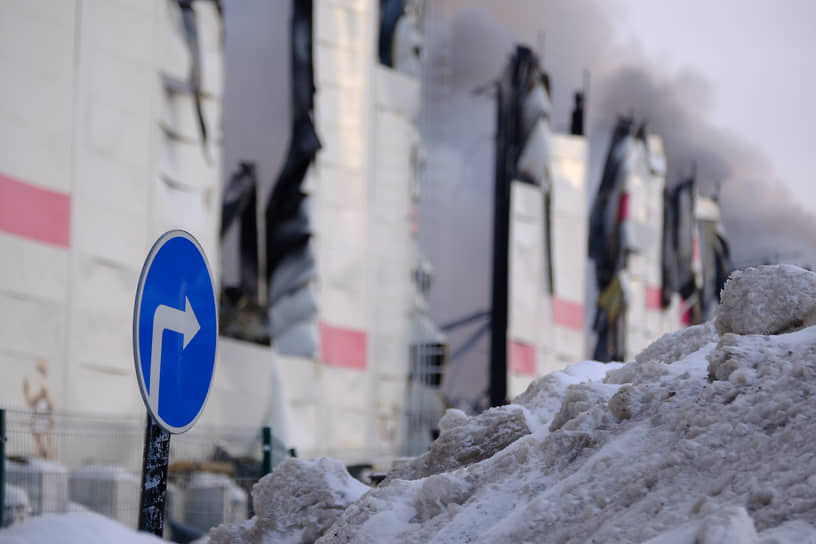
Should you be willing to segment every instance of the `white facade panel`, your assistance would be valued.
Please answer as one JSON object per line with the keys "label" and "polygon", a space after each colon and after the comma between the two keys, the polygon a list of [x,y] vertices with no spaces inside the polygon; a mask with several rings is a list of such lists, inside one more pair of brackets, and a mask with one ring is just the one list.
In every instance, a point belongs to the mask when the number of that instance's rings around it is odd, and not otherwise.
{"label": "white facade panel", "polygon": [[[65,192],[70,191],[71,149],[71,139],[42,132],[33,125],[16,123],[2,116],[3,129],[0,133],[0,161],[3,173],[36,186],[56,191]],[[48,156],[48,161],[42,158]]]}
{"label": "white facade panel", "polygon": [[586,170],[587,153],[585,140],[580,137],[558,134],[554,134],[552,140],[552,161],[553,183],[552,206],[552,235],[553,269],[555,296],[583,306],[585,297],[585,268],[587,248],[587,223]]}
{"label": "white facade panel", "polygon": [[568,364],[573,364],[582,360],[585,346],[584,331],[568,328],[555,324],[553,327],[553,341],[554,351],[557,359]]}
{"label": "white facade panel", "polygon": [[323,421],[321,423],[322,444],[333,445],[340,450],[350,450],[360,452],[368,448],[368,440],[369,421],[368,416],[369,382],[356,370],[323,365],[321,372],[321,412]]}
{"label": "white facade panel", "polygon": [[520,182],[513,182],[511,186],[510,235],[510,286],[509,334],[513,338],[536,346],[539,340],[539,334],[542,329],[539,322],[539,298],[543,292],[545,285],[542,266],[544,250],[543,229],[543,196],[540,187]]}
{"label": "white facade panel", "polygon": [[367,154],[365,146],[367,145],[368,139],[364,137],[361,130],[355,130],[347,128],[328,126],[318,122],[318,129],[323,147],[320,151],[317,158],[318,164],[325,164],[346,169],[363,170],[367,167]]}
{"label": "white facade panel", "polygon": [[81,32],[84,40],[89,38],[89,45],[96,51],[105,51],[125,62],[153,68],[154,52],[152,46],[146,46],[155,29],[155,18],[154,11],[158,4],[151,0],[151,10],[135,9],[129,4],[105,0],[84,0],[82,7],[82,21]]}
{"label": "white facade panel", "polygon": [[0,268],[0,292],[17,297],[28,297],[54,303],[66,303],[68,280],[68,254],[67,250],[29,240],[0,232],[0,250],[4,264]]}
{"label": "white facade panel", "polygon": [[553,217],[552,249],[553,255],[553,267],[555,295],[568,301],[583,304],[585,296],[585,280],[586,244],[586,216],[579,213],[556,212]]}
{"label": "white facade panel", "polygon": [[67,384],[67,393],[70,405],[59,408],[74,412],[90,414],[103,414],[109,416],[121,416],[144,413],[144,404],[138,388],[134,386],[134,372],[132,363],[127,369],[112,368],[108,366],[99,366],[95,363],[74,360]]}
{"label": "white facade panel", "polygon": [[71,310],[71,326],[70,349],[69,354],[72,361],[86,363],[109,372],[130,374],[133,372],[132,317],[120,311],[113,313],[80,309]]}
{"label": "white facade panel", "polygon": [[413,122],[419,116],[420,102],[420,84],[419,80],[409,75],[377,65],[375,66],[376,102],[378,110],[391,112]]}
{"label": "white facade panel", "polygon": [[[144,225],[148,214],[148,196],[149,182],[152,177],[152,170],[146,165],[129,165],[102,155],[82,150],[80,152],[81,164],[78,168],[79,173],[73,187],[72,198],[84,205],[124,212],[138,219],[140,225]],[[74,216],[72,221],[94,221],[93,216]]]}
{"label": "white facade panel", "polygon": [[316,2],[314,9],[314,28],[316,40],[331,47],[353,51],[360,53],[367,49],[365,39],[368,34],[365,27],[368,23],[366,18],[361,16],[360,9],[350,9],[341,5],[334,4],[327,2]]}
{"label": "white facade panel", "polygon": [[369,63],[361,61],[360,54],[350,50],[341,50],[323,43],[318,43],[313,47],[316,53],[315,66],[315,73],[316,85],[319,89],[325,86],[333,86],[352,91],[360,92],[370,84],[368,73]]}
{"label": "white facade panel", "polygon": [[107,49],[102,48],[89,51],[84,67],[88,78],[86,90],[89,96],[93,96],[93,101],[98,100],[115,107],[123,112],[141,116],[150,111],[151,104],[154,100],[155,82],[157,78],[155,71],[150,65],[126,60]]}
{"label": "white facade panel", "polygon": [[[29,67],[32,71],[60,81],[72,81],[74,44],[76,32],[74,11],[76,3],[70,0],[64,2],[34,3],[24,0],[11,0],[2,2],[0,14],[0,59],[19,65]],[[23,4],[36,4],[29,7]]]}
{"label": "white facade panel", "polygon": [[[366,330],[368,323],[368,314],[364,303],[367,293],[365,276],[361,272],[359,263],[347,259],[343,249],[322,251],[321,281],[320,286],[320,311],[321,317],[334,325],[360,330]],[[324,263],[328,261],[334,261],[330,267]]]}
{"label": "white facade panel", "polygon": [[147,234],[144,227],[145,216],[136,212],[125,212],[81,200],[74,200],[72,207],[72,218],[71,245],[72,249],[98,258],[112,261],[123,266],[133,266],[143,260],[148,246]]}
{"label": "white facade panel", "polygon": [[154,129],[150,110],[146,110],[139,114],[123,111],[118,104],[103,101],[94,96],[87,95],[84,99],[85,107],[84,111],[87,116],[83,120],[85,138],[84,143],[90,151],[133,165],[141,165],[150,164],[151,159],[150,147]]}
{"label": "white facade panel", "polygon": [[48,361],[61,359],[64,353],[65,345],[66,314],[64,305],[35,299],[31,297],[11,296],[0,292],[0,349],[7,353],[17,353],[39,357]]}
{"label": "white facade panel", "polygon": [[239,424],[246,427],[257,426],[271,426],[275,436],[285,440],[287,430],[284,424],[282,411],[284,390],[280,370],[280,358],[272,348],[239,341],[224,337],[219,337],[218,353],[212,387],[206,410],[202,414],[201,422],[208,425],[226,426]]}
{"label": "white facade panel", "polygon": [[68,354],[73,364],[85,364],[102,372],[131,375],[133,367],[132,334],[132,312],[125,309],[133,306],[133,296],[138,280],[139,270],[135,265],[125,266],[112,264],[108,259],[100,260],[78,251],[71,258],[71,286],[69,315],[70,335],[68,342]]}
{"label": "white facade panel", "polygon": [[323,131],[327,128],[347,130],[360,130],[365,120],[365,113],[369,105],[363,102],[363,96],[359,93],[334,86],[322,86],[316,95],[315,104],[315,122],[321,138]]}
{"label": "white facade panel", "polygon": [[140,270],[139,266],[118,266],[107,261],[96,259],[77,252],[72,259],[71,280],[71,301],[72,307],[92,311],[112,314],[123,313],[122,308],[133,305],[134,295],[138,281]]}
{"label": "white facade panel", "polygon": [[[365,184],[365,179],[361,172],[327,165],[322,165],[319,171],[319,175],[313,175],[309,176],[314,183],[319,194],[315,196],[315,204],[329,208],[326,213],[333,209],[338,211],[352,211],[364,209],[367,194]],[[324,215],[322,209],[318,215]]]}
{"label": "white facade panel", "polygon": [[314,451],[322,441],[318,431],[320,389],[319,385],[323,375],[323,366],[310,359],[283,356],[276,353],[276,359],[281,383],[285,385],[282,390],[280,399],[274,399],[270,398],[270,405],[279,404],[282,408],[281,412],[284,417],[286,434],[282,436],[294,447],[298,450]]}
{"label": "white facade panel", "polygon": [[27,126],[34,130],[56,138],[71,138],[72,121],[73,79],[59,79],[38,73],[27,66],[15,63],[7,59],[0,59],[0,77],[8,86],[0,105],[0,117],[10,123]]}

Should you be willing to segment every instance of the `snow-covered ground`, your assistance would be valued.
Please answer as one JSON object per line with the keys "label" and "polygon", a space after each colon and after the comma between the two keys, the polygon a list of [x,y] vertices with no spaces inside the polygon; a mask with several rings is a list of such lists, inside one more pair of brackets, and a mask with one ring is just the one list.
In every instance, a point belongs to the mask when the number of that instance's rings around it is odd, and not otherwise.
{"label": "snow-covered ground", "polygon": [[289,459],[255,485],[253,496],[258,516],[242,524],[212,529],[210,543],[336,543],[433,542],[444,544],[471,542],[505,542],[697,544],[740,543],[775,544],[816,543],[816,274],[789,265],[737,271],[725,287],[718,316],[713,322],[664,336],[626,365],[586,361],[537,380],[511,404],[471,417],[450,409],[440,423],[441,435],[427,454],[398,463],[379,486],[370,489],[350,478],[338,461]]}
{"label": "snow-covered ground", "polygon": [[0,544],[157,544],[165,541],[151,535],[134,531],[115,521],[95,513],[87,512],[62,514],[49,514],[29,519],[23,523],[0,530]]}

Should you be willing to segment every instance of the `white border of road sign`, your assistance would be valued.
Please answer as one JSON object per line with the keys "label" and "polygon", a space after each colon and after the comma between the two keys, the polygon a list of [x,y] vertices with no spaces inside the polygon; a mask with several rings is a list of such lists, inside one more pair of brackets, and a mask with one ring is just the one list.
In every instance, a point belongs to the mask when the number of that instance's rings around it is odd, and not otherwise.
{"label": "white border of road sign", "polygon": [[217,360],[218,344],[218,302],[210,264],[200,244],[193,235],[186,231],[179,229],[174,229],[161,235],[152,246],[149,252],[141,271],[136,293],[133,316],[133,346],[134,362],[139,384],[140,394],[149,413],[158,424],[167,431],[174,434],[179,434],[187,431],[197,422],[208,402],[215,373],[215,359],[213,363],[213,372],[205,399],[195,418],[187,425],[180,427],[174,427],[165,422],[158,414],[154,412],[148,399],[147,390],[142,369],[138,337],[138,329],[144,284],[147,274],[158,252],[166,242],[179,236],[192,242],[202,257],[204,261],[213,291],[214,301],[214,306],[216,313],[216,352],[214,356]]}

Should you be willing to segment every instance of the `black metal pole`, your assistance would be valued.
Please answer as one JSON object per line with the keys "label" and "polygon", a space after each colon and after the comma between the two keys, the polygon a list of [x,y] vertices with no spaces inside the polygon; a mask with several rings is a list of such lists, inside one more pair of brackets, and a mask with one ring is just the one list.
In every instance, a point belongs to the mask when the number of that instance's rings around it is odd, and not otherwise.
{"label": "black metal pole", "polygon": [[0,528],[4,527],[5,497],[5,456],[6,428],[5,409],[0,409]]}
{"label": "black metal pole", "polygon": [[141,493],[138,526],[139,531],[149,532],[161,538],[163,536],[166,492],[169,462],[170,434],[156,423],[148,413],[145,433]]}
{"label": "black metal pole", "polygon": [[503,110],[503,88],[500,82],[497,93],[496,142],[494,197],[494,216],[492,270],[490,365],[489,380],[489,399],[491,407],[507,404],[507,338],[508,316],[508,257],[509,235],[510,181],[507,174],[507,137],[505,112]]}
{"label": "black metal pole", "polygon": [[271,437],[272,437],[271,428],[267,426],[262,428],[263,453],[262,474],[263,476],[272,472]]}

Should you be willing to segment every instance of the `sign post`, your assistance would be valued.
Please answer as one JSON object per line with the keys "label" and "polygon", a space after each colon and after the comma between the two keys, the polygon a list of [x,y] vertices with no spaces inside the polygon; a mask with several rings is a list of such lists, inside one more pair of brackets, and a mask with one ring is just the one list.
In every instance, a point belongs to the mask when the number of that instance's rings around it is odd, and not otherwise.
{"label": "sign post", "polygon": [[162,537],[163,529],[170,442],[170,435],[185,432],[193,426],[203,411],[210,389],[214,368],[217,337],[217,307],[211,273],[206,257],[198,241],[186,231],[174,230],[163,234],[151,248],[142,270],[137,290],[134,311],[133,334],[134,362],[141,394],[147,409],[139,521],[139,529]]}
{"label": "sign post", "polygon": [[169,459],[170,434],[154,421],[148,413],[144,444],[140,506],[138,522],[138,529],[162,537],[164,525],[165,505]]}

